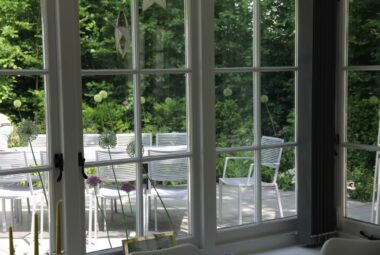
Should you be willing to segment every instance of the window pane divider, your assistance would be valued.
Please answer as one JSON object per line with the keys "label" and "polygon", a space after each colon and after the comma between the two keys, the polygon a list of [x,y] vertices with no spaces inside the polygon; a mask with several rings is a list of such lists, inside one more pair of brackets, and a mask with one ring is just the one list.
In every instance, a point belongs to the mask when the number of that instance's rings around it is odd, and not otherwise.
{"label": "window pane divider", "polygon": [[188,68],[177,69],[175,68],[169,68],[167,69],[95,69],[97,70],[93,69],[82,70],[82,76],[104,75],[123,75],[130,74],[128,75],[135,74],[186,74],[191,72],[192,70]]}
{"label": "window pane divider", "polygon": [[42,166],[38,167],[27,167],[19,168],[5,169],[1,169],[0,174],[0,176],[19,174],[31,173],[40,172],[47,172],[52,170],[53,168],[49,166]]}
{"label": "window pane divider", "polygon": [[345,71],[380,71],[380,65],[361,65],[359,66],[345,66],[342,68],[344,72]]}
{"label": "window pane divider", "polygon": [[46,69],[29,69],[31,70],[25,69],[15,70],[7,69],[3,69],[1,70],[0,71],[0,76],[3,75],[45,75],[49,73],[50,72]]}
{"label": "window pane divider", "polygon": [[369,151],[380,151],[380,147],[379,147],[375,145],[356,144],[346,143],[342,143],[341,146],[346,148],[357,149]]}
{"label": "window pane divider", "polygon": [[113,160],[97,161],[89,162],[85,164],[85,167],[94,167],[101,166],[116,165],[136,163],[143,163],[152,161],[163,160],[180,158],[184,158],[191,157],[192,153],[189,152],[187,153],[170,154],[166,155],[150,156],[141,158],[135,157],[137,158],[129,158]]}
{"label": "window pane divider", "polygon": [[227,153],[242,152],[244,151],[261,150],[276,148],[283,148],[296,147],[297,145],[297,143],[293,142],[289,143],[268,145],[248,146],[237,147],[221,148],[217,148],[216,151],[217,154]]}
{"label": "window pane divider", "polygon": [[293,71],[297,71],[299,67],[295,66],[291,66],[285,67],[287,66],[283,67],[233,67],[219,68],[215,68],[215,73],[241,73],[260,72],[280,72]]}

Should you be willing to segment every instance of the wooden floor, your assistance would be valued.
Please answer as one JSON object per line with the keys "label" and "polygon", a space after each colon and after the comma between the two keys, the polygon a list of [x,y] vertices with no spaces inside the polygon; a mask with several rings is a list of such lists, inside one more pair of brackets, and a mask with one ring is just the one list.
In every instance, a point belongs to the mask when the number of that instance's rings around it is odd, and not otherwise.
{"label": "wooden floor", "polygon": [[[87,230],[87,252],[121,246],[121,240],[125,239],[125,231],[122,223],[122,215],[119,208],[118,212],[111,214],[111,208],[108,203],[107,212],[107,218],[106,222],[109,232],[109,240],[106,232],[103,228],[103,223],[100,212],[98,212],[99,229],[96,233],[96,239],[93,232],[90,238]],[[223,199],[223,218],[218,217],[218,228],[222,228],[239,225],[239,213],[237,207],[237,192],[235,188],[225,188]],[[164,201],[168,210],[175,229],[178,235],[187,235],[189,230],[187,207],[187,200],[172,200],[166,199]],[[30,224],[31,214],[28,213],[26,203],[23,203],[22,210],[23,221],[14,225],[14,233],[16,254],[28,254],[30,247]],[[264,189],[262,193],[262,215],[263,221],[278,219],[280,215],[276,197],[273,189]],[[356,201],[349,201],[347,211],[349,216],[353,218],[365,221],[370,221],[371,203],[364,203]],[[254,212],[253,189],[247,189],[242,194],[242,224],[246,224],[254,222]],[[282,204],[285,217],[296,215],[295,198],[295,192],[291,191],[280,191]],[[134,206],[135,202],[132,197],[132,214],[127,201],[125,201],[125,212],[127,215],[128,229],[130,237],[135,237],[135,215]],[[164,231],[171,230],[169,222],[161,204],[158,202],[157,225],[157,231]],[[290,247],[287,253],[260,253],[263,254],[318,254],[311,250],[300,247]],[[8,254],[8,234],[0,231],[0,254]],[[45,226],[44,239],[40,244],[42,252],[48,250],[48,241],[47,224],[48,220],[47,213],[45,213]],[[155,231],[155,223],[153,209],[151,215],[149,222],[149,232]],[[88,200],[86,206],[86,225],[88,231]],[[11,222],[10,214],[8,210],[7,215],[7,225]],[[286,252],[286,249],[282,249],[277,252]],[[293,249],[298,249],[295,253]],[[302,251],[306,253],[298,253]]]}

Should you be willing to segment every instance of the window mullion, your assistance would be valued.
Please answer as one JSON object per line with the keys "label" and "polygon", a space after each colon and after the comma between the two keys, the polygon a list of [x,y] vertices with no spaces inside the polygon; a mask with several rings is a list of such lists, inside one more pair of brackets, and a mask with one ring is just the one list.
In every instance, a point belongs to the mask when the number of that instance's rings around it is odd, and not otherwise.
{"label": "window mullion", "polygon": [[65,137],[61,147],[64,157],[64,163],[65,169],[62,182],[63,190],[63,219],[64,225],[63,241],[65,254],[78,255],[83,255],[86,251],[85,247],[86,243],[85,228],[85,214],[84,183],[80,167],[78,165],[78,152],[83,151],[83,137],[82,132],[83,128],[81,110],[82,95],[81,74],[80,36],[79,27],[79,10],[78,1],[74,0],[69,0],[65,1],[56,1],[57,5],[57,20],[58,58],[59,74],[60,116],[62,121],[61,128],[61,137]]}
{"label": "window mullion", "polygon": [[[253,72],[254,110],[254,145],[260,147],[261,143],[261,105],[260,101],[261,89],[261,72]],[[257,68],[261,66],[261,53],[260,14],[260,1],[256,0],[253,4],[253,67]],[[260,223],[262,218],[261,211],[262,206],[261,183],[261,151],[257,150],[254,157],[255,157],[254,161],[255,163],[254,167],[255,183],[254,187],[255,195],[255,222]]]}
{"label": "window mullion", "polygon": [[[133,0],[131,6],[132,22],[133,58],[133,69],[138,71],[133,74],[134,94],[134,114],[135,118],[134,119],[137,149],[137,156],[140,160],[142,157],[142,150],[141,111],[141,86],[140,61],[139,18],[139,3],[137,0]],[[138,236],[144,236],[144,219],[143,215],[144,211],[143,205],[144,207],[143,180],[143,167],[142,162],[139,162],[137,167],[136,180],[136,187],[137,185],[136,194],[136,228]]]}

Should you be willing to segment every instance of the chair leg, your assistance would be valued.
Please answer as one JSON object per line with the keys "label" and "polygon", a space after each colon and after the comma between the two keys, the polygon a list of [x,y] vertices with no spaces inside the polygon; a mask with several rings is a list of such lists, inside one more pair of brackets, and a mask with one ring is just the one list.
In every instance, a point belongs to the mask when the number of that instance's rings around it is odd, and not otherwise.
{"label": "chair leg", "polygon": [[12,198],[11,203],[11,215],[12,223],[12,227],[14,227],[15,223],[14,207],[14,201]]}
{"label": "chair leg", "polygon": [[241,196],[241,188],[242,187],[238,186],[238,206],[239,220],[239,224],[242,224],[242,214],[241,205],[242,201]]}
{"label": "chair leg", "polygon": [[88,230],[88,243],[91,243],[92,239],[92,221],[93,209],[92,194],[90,194],[89,197],[89,213]]}
{"label": "chair leg", "polygon": [[30,201],[28,197],[27,199],[27,205],[29,215],[31,212],[30,205]]}
{"label": "chair leg", "polygon": [[218,212],[219,210],[219,219],[221,223],[223,219],[223,184],[220,180],[219,182],[219,208]]}
{"label": "chair leg", "polygon": [[2,231],[5,232],[6,232],[6,224],[7,226],[6,221],[6,206],[5,202],[6,202],[4,198],[2,200]]}
{"label": "chair leg", "polygon": [[43,240],[43,235],[44,219],[43,208],[44,204],[43,204],[44,202],[41,196],[40,201],[40,216],[41,218],[40,223],[41,221],[40,226],[40,239],[41,245]]}
{"label": "chair leg", "polygon": [[155,218],[155,231],[158,231],[157,220],[157,196],[154,196],[154,204]]}
{"label": "chair leg", "polygon": [[278,205],[280,213],[280,217],[282,218],[284,217],[283,212],[283,210],[280,196],[279,191],[277,184],[275,184],[275,188],[278,204]]}

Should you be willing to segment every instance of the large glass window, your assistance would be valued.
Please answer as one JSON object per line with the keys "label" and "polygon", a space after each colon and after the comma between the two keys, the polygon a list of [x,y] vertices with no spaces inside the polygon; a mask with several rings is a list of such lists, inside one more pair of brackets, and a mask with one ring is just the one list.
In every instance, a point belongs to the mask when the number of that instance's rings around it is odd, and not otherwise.
{"label": "large glass window", "polygon": [[89,178],[86,182],[86,191],[87,251],[94,251],[121,246],[121,240],[149,234],[156,231],[175,231],[178,236],[190,235],[191,231],[189,204],[189,182],[191,159],[190,135],[188,112],[190,102],[189,93],[191,72],[187,70],[187,37],[186,33],[187,1],[180,0],[154,1],[105,1],[97,2],[80,0],[80,17],[82,57],[82,81],[83,99],[82,108],[84,133],[83,142]]}
{"label": "large glass window", "polygon": [[378,44],[379,40],[378,34],[380,27],[378,20],[378,11],[380,2],[372,0],[365,1],[345,1],[344,22],[345,26],[348,30],[344,31],[344,48],[342,72],[342,91],[344,107],[342,114],[342,124],[344,161],[344,190],[345,206],[344,215],[349,218],[372,223],[379,224],[380,215],[379,210],[379,181],[380,121],[379,116],[380,111],[379,88],[380,57]]}
{"label": "large glass window", "polygon": [[255,223],[296,215],[295,188],[296,173],[295,158],[296,141],[295,136],[296,116],[295,99],[297,67],[295,65],[295,1],[252,1],[231,0],[227,1],[215,1],[215,40],[216,130],[217,162],[216,166],[218,207],[218,229],[242,224]]}

